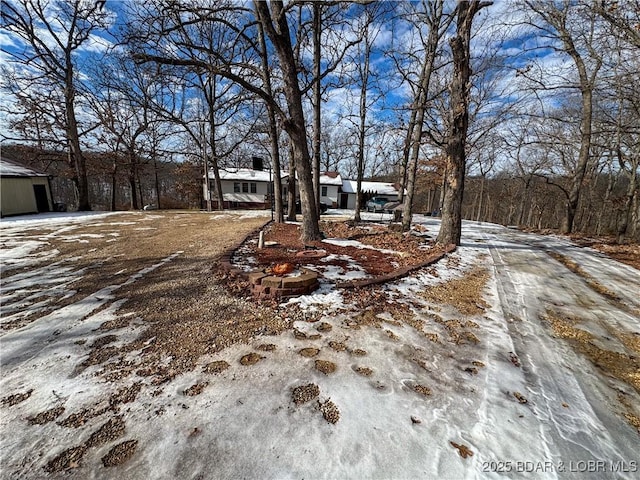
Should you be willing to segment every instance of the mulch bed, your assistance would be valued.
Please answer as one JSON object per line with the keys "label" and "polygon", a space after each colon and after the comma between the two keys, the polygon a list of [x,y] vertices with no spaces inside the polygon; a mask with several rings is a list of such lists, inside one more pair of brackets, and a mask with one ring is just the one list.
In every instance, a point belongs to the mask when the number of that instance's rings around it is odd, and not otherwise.
{"label": "mulch bed", "polygon": [[[321,222],[321,229],[325,237],[357,241],[375,248],[397,251],[399,254],[384,253],[374,249],[337,245],[321,241],[305,245],[300,240],[300,226],[295,224],[271,224],[265,230],[264,240],[277,243],[259,250],[254,246],[243,254],[257,259],[259,269],[282,263],[290,263],[297,265],[339,266],[345,269],[357,263],[366,273],[374,277],[389,274],[402,267],[418,265],[432,256],[437,247],[424,238],[408,233],[393,232],[385,225],[365,223],[357,226],[349,222]],[[306,248],[324,249],[328,255],[340,256],[340,258],[296,258],[296,254]],[[347,260],[344,256],[351,257]]]}

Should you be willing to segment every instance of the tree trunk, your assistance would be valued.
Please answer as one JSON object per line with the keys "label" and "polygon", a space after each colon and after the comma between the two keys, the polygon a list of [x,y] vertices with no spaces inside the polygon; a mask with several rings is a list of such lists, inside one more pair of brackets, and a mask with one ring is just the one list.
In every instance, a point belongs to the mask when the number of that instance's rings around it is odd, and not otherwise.
{"label": "tree trunk", "polygon": [[354,222],[361,222],[360,212],[363,206],[362,183],[364,176],[365,141],[367,109],[367,91],[369,76],[371,46],[369,40],[368,32],[369,24],[365,26],[364,40],[365,44],[364,61],[361,72],[361,87],[359,107],[359,123],[358,140],[357,163],[356,201],[355,205]]}
{"label": "tree trunk", "polygon": [[136,210],[139,208],[136,184],[136,164],[135,155],[130,149],[129,154],[129,168],[128,177],[130,189],[130,194],[131,196],[130,201],[130,205],[131,209]]}
{"label": "tree trunk", "polygon": [[485,178],[484,174],[481,178],[480,193],[479,192],[478,205],[476,219],[477,222],[480,222],[481,217],[481,213],[483,206],[483,201],[485,182]]}
{"label": "tree trunk", "polygon": [[[201,124],[200,141],[202,147],[201,151],[203,163],[203,197],[204,203],[203,207],[205,208],[207,212],[212,212],[210,184],[208,155],[207,148],[207,143],[205,137],[205,133],[204,120]],[[211,126],[211,130],[213,130],[213,123]]]}
{"label": "tree trunk", "polygon": [[582,89],[582,102],[581,135],[581,144],[576,169],[571,179],[571,183],[565,209],[565,217],[562,226],[562,233],[571,233],[574,229],[574,223],[577,211],[581,190],[590,156],[592,128],[592,111],[593,107],[592,96],[592,87]]}
{"label": "tree trunk", "polygon": [[622,214],[622,220],[619,224],[617,234],[619,243],[628,235],[630,224],[633,228],[634,222],[634,199],[637,195],[638,190],[637,177],[636,171],[632,171],[629,179],[629,183],[626,194]]}
{"label": "tree trunk", "polygon": [[523,226],[524,219],[526,208],[527,202],[529,201],[530,191],[530,186],[531,178],[527,178],[524,182],[524,191],[521,197],[520,206],[520,211],[518,216],[518,220],[517,222],[518,226]]}
{"label": "tree trunk", "polygon": [[293,148],[290,143],[290,154],[288,184],[288,205],[287,220],[295,222],[296,220],[296,192],[295,169],[295,162]]}
{"label": "tree trunk", "polygon": [[301,238],[304,243],[320,240],[321,236],[319,225],[319,217],[313,189],[312,161],[309,153],[301,92],[298,81],[296,64],[291,42],[290,32],[284,8],[283,2],[274,0],[271,4],[273,12],[273,16],[266,2],[255,2],[255,7],[264,29],[274,45],[279,59],[284,81],[284,92],[287,102],[289,117],[283,122],[285,130],[289,136],[292,144],[299,184],[303,219]]}
{"label": "tree trunk", "polygon": [[313,35],[314,57],[313,107],[313,144],[312,148],[313,152],[313,185],[316,204],[319,216],[320,198],[320,187],[321,135],[321,80],[320,76],[321,64],[321,6],[319,0],[313,3]]}
{"label": "tree trunk", "polygon": [[[282,188],[278,127],[274,110],[270,103],[266,102],[269,124],[269,132],[271,151],[271,162],[273,173],[274,183],[273,194],[275,198],[275,219],[276,223],[284,223],[284,218]],[[273,97],[271,81],[271,75],[269,69],[268,55],[264,35],[264,31],[260,22],[258,28],[261,56],[263,79],[266,91],[269,96]]]}
{"label": "tree trunk", "polygon": [[66,131],[69,149],[69,154],[71,165],[74,169],[78,198],[78,211],[91,211],[91,206],[89,201],[88,184],[85,159],[81,149],[79,137],[79,131],[75,111],[75,93],[73,73],[73,66],[70,51],[67,56],[64,94],[65,100],[66,126]]}
{"label": "tree trunk", "polygon": [[[202,130],[201,141],[203,145],[203,160],[205,168],[205,178],[206,184],[204,192],[206,193],[206,207],[207,211],[212,211],[211,193],[209,171],[209,159],[214,178],[214,189],[216,194],[217,206],[217,210],[224,210],[224,200],[219,169],[217,153],[217,126],[215,114],[216,94],[216,75],[211,74],[204,83],[203,88],[208,109],[207,114],[210,127],[208,142],[206,139],[203,123]],[[207,143],[210,145],[211,153],[209,157],[207,150]]]}
{"label": "tree trunk", "polygon": [[136,174],[135,174],[137,186],[138,186],[139,194],[139,208],[141,209],[144,207],[145,203],[144,199],[142,183],[140,179],[140,174],[139,169],[136,169]]}
{"label": "tree trunk", "polygon": [[112,177],[111,200],[111,211],[116,211],[116,200],[117,182],[116,178],[117,170],[117,163],[115,160],[112,165]]}
{"label": "tree trunk", "polygon": [[429,34],[427,42],[427,46],[414,106],[416,112],[413,127],[411,145],[411,153],[406,172],[406,195],[403,202],[402,223],[402,229],[407,232],[410,228],[412,219],[412,212],[418,162],[421,144],[425,112],[431,78],[435,62],[440,36],[440,27],[443,9],[443,1],[436,1],[433,6],[432,15],[429,21]]}
{"label": "tree trunk", "polygon": [[[401,168],[399,173],[400,187],[398,195],[398,201],[403,205],[407,178],[407,171],[413,135],[413,129],[415,128],[416,116],[416,109],[414,104],[411,109],[409,122],[405,139]],[[395,209],[393,222],[400,222],[402,217],[402,213],[400,209]]]}
{"label": "tree trunk", "polygon": [[154,168],[154,179],[156,194],[156,205],[157,209],[161,209],[161,200],[159,180],[158,173],[158,169],[156,157],[155,153],[153,154]]}
{"label": "tree trunk", "polygon": [[445,149],[446,165],[444,202],[442,216],[441,228],[436,242],[443,245],[452,244],[460,245],[461,237],[461,209],[464,190],[464,181],[466,169],[466,141],[468,126],[468,109],[471,71],[470,64],[470,49],[471,29],[474,16],[482,8],[490,4],[474,0],[459,2],[456,30],[456,36],[450,40],[453,57],[453,75],[450,87],[450,105],[449,132]]}

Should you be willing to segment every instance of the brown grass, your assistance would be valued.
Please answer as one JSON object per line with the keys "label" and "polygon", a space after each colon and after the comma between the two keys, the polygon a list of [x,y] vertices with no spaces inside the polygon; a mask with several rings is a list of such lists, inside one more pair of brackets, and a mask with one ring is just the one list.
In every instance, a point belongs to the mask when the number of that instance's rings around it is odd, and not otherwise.
{"label": "brown grass", "polygon": [[433,286],[427,287],[421,295],[425,299],[433,303],[451,305],[464,315],[481,315],[489,305],[482,299],[482,295],[489,279],[489,273],[484,267],[476,267],[460,279],[456,279]]}
{"label": "brown grass", "polygon": [[580,319],[564,316],[548,309],[542,318],[550,324],[554,332],[558,337],[569,340],[574,348],[591,360],[591,362],[605,373],[630,385],[640,393],[640,360],[637,356],[603,349],[593,344],[594,336],[590,333],[575,326]]}

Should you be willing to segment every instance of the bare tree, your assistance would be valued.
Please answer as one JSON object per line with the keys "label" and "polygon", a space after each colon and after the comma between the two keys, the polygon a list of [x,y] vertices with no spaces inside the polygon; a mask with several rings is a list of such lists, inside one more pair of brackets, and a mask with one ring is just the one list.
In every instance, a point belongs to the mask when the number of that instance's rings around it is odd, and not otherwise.
{"label": "bare tree", "polygon": [[[274,191],[270,193],[275,197],[275,221],[278,223],[284,223],[284,216],[282,190],[281,168],[279,142],[279,131],[275,112],[270,102],[266,102],[266,106],[268,115],[268,126],[271,150],[271,162],[274,178]],[[262,65],[263,80],[266,93],[275,99],[271,82],[271,74],[268,57],[268,51],[261,22],[258,26],[258,31]]]}
{"label": "bare tree", "polygon": [[471,70],[470,65],[470,52],[471,30],[474,17],[483,8],[489,6],[493,2],[484,2],[477,0],[461,1],[458,5],[456,25],[456,35],[450,40],[450,44],[453,56],[453,75],[450,86],[450,106],[449,131],[445,149],[446,161],[446,169],[444,179],[444,197],[441,228],[437,238],[437,242],[444,245],[451,244],[459,245],[461,238],[461,212],[466,166],[466,145],[469,115],[469,99]]}
{"label": "bare tree", "polygon": [[[253,12],[232,2],[223,2],[209,8],[190,8],[177,4],[171,4],[172,8],[178,9],[168,23],[166,10],[153,27],[137,35],[138,44],[134,56],[140,62],[154,62],[165,65],[185,67],[208,72],[227,79],[254,95],[269,103],[279,118],[283,128],[290,138],[293,150],[302,203],[303,224],[301,237],[304,243],[320,239],[319,218],[314,198],[311,165],[302,100],[303,93],[299,84],[296,58],[293,49],[286,9],[282,1],[274,1],[269,4],[265,2],[256,2]],[[184,52],[153,48],[153,38],[168,41],[175,31],[184,31],[186,26],[204,21],[214,22],[234,32],[233,38],[224,51],[212,50],[205,45],[182,38],[178,49],[200,52],[206,54],[204,58]],[[284,96],[288,105],[285,111],[276,99],[268,93],[262,83],[263,77],[260,64],[260,47],[256,40],[255,17],[261,24],[274,49],[282,77]]]}
{"label": "bare tree", "polygon": [[292,46],[289,26],[283,2],[273,0],[269,5],[265,2],[254,2],[256,11],[265,32],[272,42],[278,57],[283,76],[284,90],[288,108],[288,115],[284,122],[284,128],[290,137],[300,190],[303,220],[302,227],[302,242],[318,241],[321,237],[319,226],[319,216],[313,189],[312,163],[308,148],[305,120],[302,102],[302,93],[298,79],[296,61]]}
{"label": "bare tree", "polygon": [[626,41],[640,49],[640,31],[637,26],[640,25],[640,2],[637,0],[627,0],[620,2],[608,2],[604,0],[598,0],[593,2],[595,11],[610,23],[616,33],[622,35]]}
{"label": "bare tree", "polygon": [[581,95],[580,148],[573,171],[562,229],[566,233],[572,232],[583,182],[590,157],[592,134],[594,91],[598,74],[602,64],[602,58],[595,45],[596,17],[587,5],[577,5],[573,2],[565,1],[560,5],[544,1],[526,1],[527,5],[543,23],[535,21],[531,25],[549,40],[558,40],[560,47],[550,41],[550,47],[569,56],[573,62],[578,76],[578,89]]}
{"label": "bare tree", "polygon": [[78,210],[91,210],[89,195],[86,166],[80,140],[82,133],[77,116],[79,80],[76,65],[79,51],[93,41],[92,36],[95,31],[107,27],[109,13],[103,9],[105,1],[49,1],[17,0],[12,2],[2,1],[0,8],[3,28],[18,36],[24,41],[28,48],[11,50],[10,55],[13,63],[22,70],[18,73],[20,81],[32,84],[21,88],[30,90],[30,95],[37,97],[39,86],[46,84],[45,92],[55,95],[63,106],[64,120],[63,125],[68,145],[68,162],[73,168],[75,174],[73,178],[78,194]]}
{"label": "bare tree", "polygon": [[424,45],[425,51],[412,108],[411,118],[408,126],[407,143],[404,151],[407,156],[406,171],[402,178],[406,181],[402,186],[401,191],[407,190],[403,200],[402,225],[405,231],[410,229],[412,218],[413,201],[415,192],[416,175],[422,142],[425,113],[429,99],[431,80],[435,66],[440,40],[445,32],[449,22],[443,20],[444,0],[438,0],[425,4],[426,11],[423,16],[429,30],[428,36]]}

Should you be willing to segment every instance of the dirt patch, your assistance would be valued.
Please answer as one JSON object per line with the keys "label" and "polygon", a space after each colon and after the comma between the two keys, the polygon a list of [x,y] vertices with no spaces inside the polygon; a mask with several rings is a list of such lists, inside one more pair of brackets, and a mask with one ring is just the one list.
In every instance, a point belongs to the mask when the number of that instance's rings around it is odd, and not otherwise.
{"label": "dirt patch", "polygon": [[209,384],[209,382],[201,382],[203,383],[198,383],[191,386],[184,390],[183,393],[186,396],[195,396],[200,394]]}
{"label": "dirt patch", "polygon": [[391,340],[395,341],[399,341],[400,339],[393,331],[386,329],[384,331]]}
{"label": "dirt patch", "polygon": [[481,315],[489,305],[482,299],[482,295],[489,279],[489,273],[484,267],[476,267],[461,278],[452,280],[433,286],[428,287],[421,293],[421,297],[432,303],[451,305],[464,315]]}
{"label": "dirt patch", "polygon": [[125,462],[134,455],[137,448],[138,442],[137,440],[128,440],[115,446],[102,458],[102,462],[105,467],[111,467],[119,465]]}
{"label": "dirt patch", "polygon": [[92,419],[103,414],[109,410],[109,407],[104,407],[100,408],[94,407],[96,408],[86,408],[76,413],[70,415],[61,421],[56,423],[62,427],[71,428],[78,428],[82,426]]}
{"label": "dirt patch", "polygon": [[548,309],[541,317],[549,323],[553,331],[557,336],[570,342],[573,347],[588,358],[597,367],[606,373],[630,385],[640,393],[640,358],[634,355],[606,350],[598,347],[594,342],[595,337],[590,333],[575,326],[581,321],[573,317],[568,317]]}
{"label": "dirt patch", "polygon": [[26,400],[30,397],[34,390],[32,389],[25,392],[9,395],[3,398],[0,402],[3,406],[7,406],[11,407]]}
{"label": "dirt patch", "polygon": [[338,422],[340,418],[340,413],[338,407],[328,398],[325,402],[318,401],[320,411],[323,415],[324,419],[329,423],[334,424]]}
{"label": "dirt patch", "polygon": [[219,361],[215,361],[210,363],[203,367],[203,372],[209,374],[217,374],[221,373],[230,367],[230,364],[225,361],[221,360]]}
{"label": "dirt patch", "polygon": [[618,399],[625,409],[626,410],[623,414],[625,418],[629,424],[637,429],[640,434],[640,414],[627,394],[619,393],[618,395]]}
{"label": "dirt patch", "polygon": [[330,361],[322,360],[316,360],[315,363],[315,369],[327,375],[335,372],[337,368],[336,364]]}
{"label": "dirt patch", "polygon": [[110,419],[91,435],[84,445],[88,448],[99,446],[112,441],[123,435],[125,431],[125,423],[120,415]]}
{"label": "dirt patch", "polygon": [[367,352],[365,350],[361,349],[355,349],[350,351],[350,353],[355,356],[366,356],[367,354]]}
{"label": "dirt patch", "polygon": [[118,317],[118,318],[111,320],[106,321],[101,324],[98,330],[105,331],[109,331],[123,328],[129,326],[131,322],[132,317]]}
{"label": "dirt patch", "polygon": [[319,354],[320,350],[316,348],[310,347],[300,349],[298,353],[302,356],[309,358],[316,356]]}
{"label": "dirt patch", "polygon": [[278,347],[274,344],[261,344],[256,347],[256,349],[261,351],[270,352],[275,351],[277,348]]}
{"label": "dirt patch", "polygon": [[[265,218],[234,219],[227,215],[219,221],[216,214],[173,212],[154,212],[154,214],[123,215],[123,219],[134,225],[102,226],[85,226],[74,230],[74,234],[89,233],[103,235],[102,239],[90,239],[95,251],[90,251],[82,244],[82,257],[73,263],[80,269],[87,269],[87,274],[77,283],[79,295],[85,296],[111,284],[123,283],[132,275],[152,266],[160,266],[115,292],[116,300],[126,300],[119,312],[120,317],[101,324],[100,331],[110,331],[128,326],[135,318],[142,333],[133,341],[119,346],[109,345],[116,339],[114,335],[106,335],[95,341],[87,358],[79,367],[79,371],[91,365],[105,365],[98,374],[113,382],[136,371],[139,375],[155,377],[148,382],[154,385],[169,381],[177,375],[193,369],[202,355],[216,353],[236,343],[248,343],[260,335],[276,335],[290,328],[292,322],[278,309],[268,305],[257,306],[229,292],[230,278],[215,262],[227,249],[243,239],[246,234],[265,223]],[[65,243],[63,238],[53,238],[48,248],[60,248],[60,258],[78,258],[78,243]],[[135,352],[134,363],[125,361]],[[115,215],[112,220],[116,222],[121,218]],[[68,302],[79,300],[73,296]],[[115,231],[117,237],[109,236]],[[144,228],[139,227],[144,219]]]}
{"label": "dirt patch", "polygon": [[137,382],[130,386],[120,389],[115,393],[111,395],[109,399],[109,403],[112,409],[115,409],[119,405],[133,402],[136,398],[142,387],[142,382]]}
{"label": "dirt patch", "polygon": [[347,350],[347,348],[346,344],[342,342],[330,341],[329,343],[329,347],[333,349],[334,351],[338,352],[342,352]]}
{"label": "dirt patch", "polygon": [[423,385],[417,384],[412,387],[414,391],[426,397],[426,396],[430,396],[432,392],[430,388]]}
{"label": "dirt patch", "polygon": [[42,425],[50,422],[54,420],[60,416],[65,410],[65,406],[60,406],[41,412],[27,419],[30,425]]}
{"label": "dirt patch", "polygon": [[49,473],[55,473],[80,467],[80,462],[87,450],[85,444],[67,449],[62,452],[45,465],[44,470]]}
{"label": "dirt patch", "polygon": [[90,347],[96,349],[96,348],[100,348],[104,346],[117,340],[117,336],[113,334],[108,334],[110,335],[105,335],[96,339]]}
{"label": "dirt patch", "polygon": [[469,449],[466,445],[455,443],[457,442],[450,441],[450,443],[453,447],[457,449],[459,454],[462,458],[466,458],[470,457],[474,455],[474,452]]}
{"label": "dirt patch", "polygon": [[317,331],[322,332],[330,332],[332,329],[333,328],[331,324],[325,322],[321,322],[316,328]]}
{"label": "dirt patch", "polygon": [[367,377],[372,375],[373,374],[373,370],[371,368],[359,366],[354,369],[354,371],[363,376],[365,376]]}
{"label": "dirt patch", "polygon": [[246,355],[245,355],[240,359],[240,363],[245,366],[249,366],[253,365],[257,363],[261,360],[265,358],[254,352],[252,352]]}
{"label": "dirt patch", "polygon": [[297,405],[307,402],[319,396],[320,390],[318,386],[312,383],[296,387],[292,391],[291,397],[293,402]]}
{"label": "dirt patch", "polygon": [[620,339],[626,347],[640,354],[640,333],[635,332],[633,333],[622,333],[618,335]]}
{"label": "dirt patch", "polygon": [[521,393],[516,391],[517,392],[513,392],[513,396],[517,399],[519,403],[524,404],[528,403],[528,400]]}

